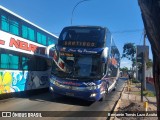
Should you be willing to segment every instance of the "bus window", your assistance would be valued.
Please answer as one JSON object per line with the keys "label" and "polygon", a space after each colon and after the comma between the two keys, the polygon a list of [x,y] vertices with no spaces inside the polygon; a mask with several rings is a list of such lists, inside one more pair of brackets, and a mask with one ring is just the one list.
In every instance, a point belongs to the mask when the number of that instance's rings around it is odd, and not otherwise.
{"label": "bus window", "polygon": [[14,21],[15,20],[10,20],[10,33],[14,34],[15,35],[19,35],[19,26],[18,22]]}
{"label": "bus window", "polygon": [[7,17],[2,15],[1,18],[1,29],[5,31],[9,32],[9,21]]}
{"label": "bus window", "polygon": [[7,19],[9,18],[3,15],[1,17],[1,29],[7,32],[9,32],[15,35],[19,35],[19,23],[16,21],[11,19]]}
{"label": "bus window", "polygon": [[35,34],[34,30],[24,25],[22,25],[22,37],[28,39],[32,41],[35,41]]}
{"label": "bus window", "polygon": [[[76,27],[71,27],[73,28],[64,28],[61,33],[59,39],[58,44],[61,45],[67,46],[69,47],[73,46],[71,47],[92,47],[105,46],[101,44],[104,44],[105,33],[105,29],[95,28],[90,28],[84,27],[80,28]],[[82,42],[88,42],[90,44],[95,44],[94,46],[88,45],[85,43]]]}
{"label": "bus window", "polygon": [[25,57],[22,57],[22,69],[24,70],[28,70],[28,64],[29,58]]}
{"label": "bus window", "polygon": [[19,57],[15,55],[9,54],[1,54],[1,68],[12,69],[18,69],[19,67]]}
{"label": "bus window", "polygon": [[37,33],[37,42],[44,45],[47,45],[47,40],[46,36],[38,32]]}

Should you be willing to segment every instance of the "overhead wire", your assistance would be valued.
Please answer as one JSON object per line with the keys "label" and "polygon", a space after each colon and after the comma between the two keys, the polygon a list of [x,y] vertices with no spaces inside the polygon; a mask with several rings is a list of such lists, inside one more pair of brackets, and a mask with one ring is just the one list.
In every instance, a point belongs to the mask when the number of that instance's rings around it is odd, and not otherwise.
{"label": "overhead wire", "polygon": [[113,31],[110,33],[115,34],[119,34],[120,32],[120,34],[123,33],[138,32],[143,31],[143,29],[136,29],[134,30],[130,30],[118,31]]}

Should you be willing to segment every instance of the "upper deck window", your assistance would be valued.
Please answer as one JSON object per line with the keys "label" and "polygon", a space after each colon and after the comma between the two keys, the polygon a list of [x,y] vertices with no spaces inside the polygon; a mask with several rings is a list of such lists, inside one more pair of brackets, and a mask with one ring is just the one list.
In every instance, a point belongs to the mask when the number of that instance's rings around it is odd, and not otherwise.
{"label": "upper deck window", "polygon": [[64,28],[61,33],[59,39],[59,45],[68,46],[73,46],[78,47],[76,46],[85,47],[94,47],[101,46],[99,45],[103,42],[105,34],[105,30],[101,28],[83,27],[71,27],[67,28]]}
{"label": "upper deck window", "polygon": [[46,46],[53,44],[56,44],[57,42],[57,38],[49,33],[49,32],[43,30],[39,27],[38,27],[33,24],[29,23],[29,22],[24,20],[20,18],[15,15],[14,15],[2,10],[0,13],[0,30],[4,31],[13,35],[17,35],[18,36],[26,39],[40,44]]}
{"label": "upper deck window", "polygon": [[6,16],[1,16],[1,23],[2,27],[1,25],[2,29],[2,30],[7,31],[9,31],[9,21]]}
{"label": "upper deck window", "polygon": [[52,38],[48,37],[48,45],[55,44],[55,40]]}
{"label": "upper deck window", "polygon": [[32,41],[35,41],[35,31],[32,29],[24,25],[22,25],[22,37],[28,39]]}
{"label": "upper deck window", "polygon": [[15,35],[19,35],[19,23],[17,21],[10,19],[7,17],[2,15],[1,18],[1,29],[5,31],[9,32]]}
{"label": "upper deck window", "polygon": [[47,40],[46,36],[38,32],[37,33],[37,42],[44,45],[47,45]]}

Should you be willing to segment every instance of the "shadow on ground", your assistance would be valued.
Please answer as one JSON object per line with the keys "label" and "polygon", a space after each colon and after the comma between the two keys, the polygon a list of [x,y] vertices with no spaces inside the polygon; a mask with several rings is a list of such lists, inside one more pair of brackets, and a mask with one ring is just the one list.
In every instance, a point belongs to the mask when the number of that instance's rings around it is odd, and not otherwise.
{"label": "shadow on ground", "polygon": [[85,106],[89,106],[93,104],[95,102],[82,100],[81,99],[75,98],[64,96],[57,95],[55,96],[50,94],[50,92],[47,92],[39,95],[29,97],[29,100],[43,102],[48,101],[58,103],[60,103],[72,105]]}

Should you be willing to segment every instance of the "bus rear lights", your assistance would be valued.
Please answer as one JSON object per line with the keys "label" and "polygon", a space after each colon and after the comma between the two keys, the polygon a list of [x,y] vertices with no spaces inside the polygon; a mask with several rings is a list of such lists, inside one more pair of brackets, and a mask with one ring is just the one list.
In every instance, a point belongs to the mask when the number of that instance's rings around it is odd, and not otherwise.
{"label": "bus rear lights", "polygon": [[89,96],[91,97],[95,97],[96,95],[96,93],[93,93]]}

